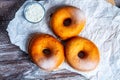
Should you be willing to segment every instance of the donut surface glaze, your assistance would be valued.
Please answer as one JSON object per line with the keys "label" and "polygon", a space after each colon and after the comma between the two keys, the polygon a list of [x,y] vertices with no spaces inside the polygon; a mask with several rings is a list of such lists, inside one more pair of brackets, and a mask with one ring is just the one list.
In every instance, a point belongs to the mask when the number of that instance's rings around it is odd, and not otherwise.
{"label": "donut surface glaze", "polygon": [[77,70],[82,71],[90,71],[96,68],[99,62],[100,58],[98,49],[94,43],[87,39],[83,38],[76,36],[78,37],[74,37],[69,40],[66,44],[65,49],[65,54],[67,61],[68,62],[70,66]]}
{"label": "donut surface glaze", "polygon": [[74,36],[76,36],[81,32],[85,25],[86,21],[84,13],[78,8],[71,6],[65,6],[60,8],[55,11],[50,19],[50,25],[54,33],[63,40],[65,40]]}
{"label": "donut surface glaze", "polygon": [[64,60],[64,48],[62,44],[56,39],[52,36],[47,34],[37,34],[33,36],[30,42],[29,41],[28,51],[34,63],[38,65],[39,67],[47,71],[51,71],[58,68],[62,63]]}

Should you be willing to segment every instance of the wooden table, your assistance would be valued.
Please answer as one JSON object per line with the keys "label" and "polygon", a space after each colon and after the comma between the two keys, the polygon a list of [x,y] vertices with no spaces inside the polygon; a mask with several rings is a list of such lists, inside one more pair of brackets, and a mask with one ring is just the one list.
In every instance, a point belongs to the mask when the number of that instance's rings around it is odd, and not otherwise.
{"label": "wooden table", "polygon": [[[19,80],[23,77],[23,73],[31,69],[32,69],[31,63],[32,64],[33,64],[30,59],[29,56],[19,49],[20,48],[12,44],[11,43],[9,39],[8,35],[6,31],[7,26],[10,20],[12,20],[14,17],[15,13],[24,2],[26,0],[0,0],[0,80]],[[49,75],[41,75],[40,74],[39,79],[44,76],[44,79],[49,80],[66,79],[68,77],[72,78],[75,77],[80,78],[81,76],[82,75],[65,70],[60,71],[62,72],[54,73],[49,73]],[[119,0],[118,0],[117,1],[119,4],[120,2]],[[34,64],[33,66],[35,66]]]}

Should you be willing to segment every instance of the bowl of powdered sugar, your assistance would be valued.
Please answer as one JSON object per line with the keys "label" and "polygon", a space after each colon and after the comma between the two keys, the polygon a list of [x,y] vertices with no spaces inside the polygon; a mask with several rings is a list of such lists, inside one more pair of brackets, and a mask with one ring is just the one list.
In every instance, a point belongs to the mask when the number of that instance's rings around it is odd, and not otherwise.
{"label": "bowl of powdered sugar", "polygon": [[40,22],[43,18],[45,13],[45,9],[44,8],[40,3],[36,2],[30,2],[25,6],[24,11],[24,16],[26,20],[32,23],[36,23]]}

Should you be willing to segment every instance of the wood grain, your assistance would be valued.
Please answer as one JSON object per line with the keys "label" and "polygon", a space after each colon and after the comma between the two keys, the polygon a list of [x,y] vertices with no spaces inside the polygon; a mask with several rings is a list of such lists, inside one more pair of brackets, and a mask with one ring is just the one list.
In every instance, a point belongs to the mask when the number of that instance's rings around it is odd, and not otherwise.
{"label": "wood grain", "polygon": [[22,4],[17,4],[21,2],[20,1],[14,0],[1,0],[0,3],[0,80],[4,80],[5,78],[5,80],[10,79],[8,80],[16,79],[25,71],[31,68],[30,64],[29,66],[30,61],[28,55],[25,55],[24,52],[23,52],[16,46],[11,44],[8,36],[6,30],[6,28],[9,22],[12,18],[14,18],[15,13],[17,9],[21,6],[24,1],[22,0],[21,3]]}

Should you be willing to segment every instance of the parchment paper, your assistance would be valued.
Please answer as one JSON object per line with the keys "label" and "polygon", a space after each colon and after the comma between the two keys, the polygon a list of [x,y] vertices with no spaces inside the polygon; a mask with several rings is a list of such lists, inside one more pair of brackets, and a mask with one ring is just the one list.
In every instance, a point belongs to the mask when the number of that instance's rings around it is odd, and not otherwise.
{"label": "parchment paper", "polygon": [[[94,42],[98,47],[100,52],[100,62],[97,68],[93,71],[87,72],[83,72],[77,71],[72,68],[65,62],[60,66],[58,70],[65,69],[67,69],[71,71],[76,72],[83,75],[89,79],[92,80],[120,80],[120,9],[110,4],[103,0],[51,0],[48,2],[44,4],[44,5],[46,12],[44,19],[40,22],[36,24],[29,23],[24,17],[23,15],[23,11],[26,3],[30,2],[30,0],[27,0],[16,13],[15,18],[11,21],[10,22],[7,29],[9,37],[10,37],[10,41],[14,44],[20,47],[20,49],[26,52],[27,53],[26,45],[30,36],[30,34],[38,32],[47,33],[54,36],[55,38],[55,36],[49,27],[49,21],[50,15],[54,10],[57,7],[63,5],[70,5],[75,6],[81,9],[85,13],[87,21],[86,25],[84,29],[79,35],[80,36],[87,38]],[[38,69],[34,72],[36,73],[29,73],[29,71],[24,74],[27,76],[24,76],[28,79],[35,77],[39,74],[44,74],[44,72],[40,69]]]}

